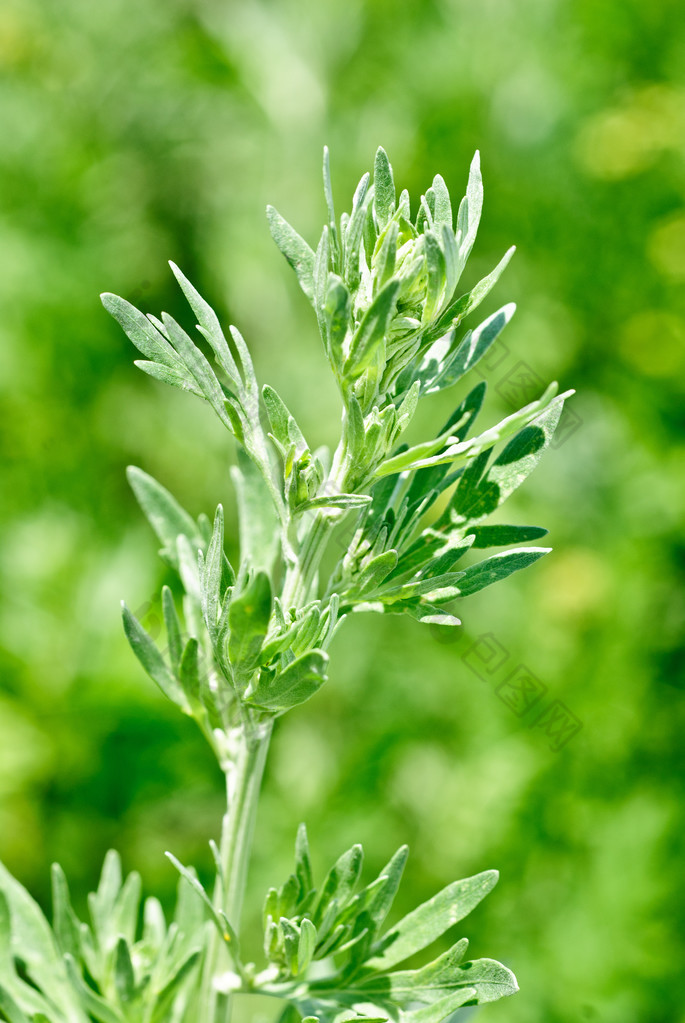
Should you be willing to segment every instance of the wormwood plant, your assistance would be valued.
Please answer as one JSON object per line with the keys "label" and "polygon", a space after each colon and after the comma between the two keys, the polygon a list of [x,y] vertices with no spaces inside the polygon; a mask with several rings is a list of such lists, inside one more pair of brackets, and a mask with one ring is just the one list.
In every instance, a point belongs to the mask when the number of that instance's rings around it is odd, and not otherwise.
{"label": "wormwood plant", "polygon": [[[141,903],[141,881],[135,872],[123,879],[117,853],[108,853],[97,891],[89,897],[89,922],[76,918],[62,870],[54,865],[52,925],[24,889],[0,866],[0,1018],[13,1023],[228,1023],[234,992],[261,993],[284,1001],[282,1021],[440,1023],[461,1006],[490,1002],[518,990],[509,969],[492,959],[466,960],[466,938],[420,968],[400,968],[468,914],[497,882],[493,869],[453,883],[391,927],[385,926],[407,857],[406,846],[398,850],[376,878],[362,885],[362,848],[352,845],[319,881],[313,876],[305,827],[297,832],[294,871],[283,884],[269,889],[264,905],[264,963],[246,962],[240,949],[240,917],[262,772],[275,719],[311,698],[327,679],[329,645],[348,614],[404,614],[428,623],[457,628],[454,610],[463,598],[538,560],[547,549],[523,545],[547,532],[537,527],[484,523],[535,467],[555,430],[565,398],[553,383],[539,399],[478,434],[473,431],[487,387],[482,381],[465,394],[435,437],[410,447],[401,440],[421,399],[458,383],[488,350],[515,311],[510,303],[465,333],[461,326],[491,290],[513,254],[511,249],[492,272],[463,295],[457,287],[475,239],[481,213],[482,187],[477,154],[454,223],[450,195],[437,175],[412,217],[408,192],[397,195],[387,155],[377,150],[373,183],[366,173],[354,194],[351,212],[335,218],[326,151],[323,176],[328,219],[315,252],[273,208],[267,209],[271,232],[314,309],[323,346],[341,395],[342,433],[335,452],[312,447],[278,393],[268,385],[259,390],[247,344],[234,326],[226,338],[214,312],[176,266],[171,266],[199,327],[195,340],[169,315],[144,315],[123,299],[107,293],[102,301],[144,357],[135,364],[151,376],[204,398],[239,445],[232,473],[239,513],[240,561],[234,568],[225,556],[223,511],[194,520],[162,485],[138,468],[129,468],[129,482],[183,588],[181,614],[169,587],[162,592],[167,645],[163,653],[128,609],[123,610],[125,634],[142,665],[165,695],[200,726],[226,778],[227,805],[218,846],[210,842],[217,872],[211,891],[202,887],[194,870],[167,854],[180,875],[177,908],[169,923],[154,896]],[[337,533],[339,557],[329,574],[321,571],[322,555]],[[492,548],[509,548],[481,558],[472,553]]]}

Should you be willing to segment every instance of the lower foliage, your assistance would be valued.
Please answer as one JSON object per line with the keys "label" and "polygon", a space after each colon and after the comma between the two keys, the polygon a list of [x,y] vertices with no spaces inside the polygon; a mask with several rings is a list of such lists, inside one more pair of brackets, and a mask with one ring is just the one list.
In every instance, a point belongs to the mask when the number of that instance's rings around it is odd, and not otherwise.
{"label": "lower foliage", "polygon": [[[83,922],[74,913],[64,872],[54,864],[52,925],[25,889],[0,865],[0,1018],[12,1023],[202,1023],[203,973],[214,936],[218,933],[228,967],[214,979],[220,999],[238,992],[268,995],[287,1003],[279,1023],[341,1023],[350,1019],[363,1023],[441,1023],[459,1007],[493,1001],[517,991],[515,976],[505,966],[491,959],[466,960],[468,941],[464,937],[435,959],[416,969],[398,969],[407,959],[424,950],[465,917],[497,883],[497,871],[487,871],[453,883],[389,928],[385,926],[408,856],[407,846],[400,848],[374,880],[360,888],[363,848],[357,844],[340,856],[317,888],[314,883],[305,825],[298,830],[294,870],[282,886],[268,889],[263,911],[265,968],[243,961],[236,932],[198,880],[196,873],[169,856],[181,874],[174,917],[168,923],[157,899],[148,896],[141,905],[141,877],[134,872],[123,878],[118,853],[108,852],[98,887],[88,898],[89,922]],[[218,857],[215,888],[224,884]]]}

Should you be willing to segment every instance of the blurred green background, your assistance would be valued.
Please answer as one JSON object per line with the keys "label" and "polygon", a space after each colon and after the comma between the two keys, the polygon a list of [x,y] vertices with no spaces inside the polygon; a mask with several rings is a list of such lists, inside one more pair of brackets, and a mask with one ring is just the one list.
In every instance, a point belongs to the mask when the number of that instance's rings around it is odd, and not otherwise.
{"label": "blurred green background", "polygon": [[[155,474],[196,514],[224,501],[235,521],[227,470],[233,447],[208,408],[137,373],[129,343],[99,305],[98,292],[112,290],[156,313],[162,307],[189,322],[165,262],[171,257],[250,342],[260,378],[275,383],[313,440],[334,440],[339,410],[310,309],[268,234],[263,207],[270,201],[313,242],[322,221],[321,147],[329,144],[339,209],[382,143],[415,201],[438,170],[459,197],[475,147],[482,151],[486,198],[482,228],[465,280],[473,285],[514,241],[519,251],[485,311],[514,299],[520,308],[490,369],[487,421],[512,410],[512,386],[534,394],[538,378],[577,387],[563,441],[509,505],[507,520],[548,525],[555,551],[538,566],[468,601],[458,642],[404,619],[357,619],[339,635],[328,688],[279,726],[268,768],[249,896],[249,921],[256,919],[263,890],[287,871],[297,821],[306,820],[319,869],[355,840],[365,843],[369,875],[406,839],[412,848],[401,909],[457,877],[497,865],[501,885],[464,926],[474,954],[499,957],[517,972],[523,993],[478,1013],[485,1022],[669,1023],[685,1020],[683,858],[685,543],[681,526],[685,485],[685,22],[681,3],[604,0],[327,0],[203,0],[5,0],[0,10],[0,346],[3,444],[0,644],[0,858],[44,901],[50,860],[61,859],[82,901],[110,844],[144,875],[146,888],[170,900],[175,882],[162,850],[209,869],[208,838],[216,834],[222,796],[219,775],[200,738],[143,676],[122,638],[118,602],[123,596],[153,627],[164,569],[123,477],[130,461]],[[517,717],[499,688],[513,670],[531,672],[547,690],[535,709]],[[546,713],[556,700],[583,726],[558,751]],[[428,411],[435,426],[460,397],[450,393]]]}

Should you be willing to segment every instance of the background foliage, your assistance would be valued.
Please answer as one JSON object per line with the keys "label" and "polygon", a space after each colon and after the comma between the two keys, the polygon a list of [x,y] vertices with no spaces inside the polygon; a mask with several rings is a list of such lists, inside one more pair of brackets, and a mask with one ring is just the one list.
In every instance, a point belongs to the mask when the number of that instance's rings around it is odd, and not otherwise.
{"label": "background foliage", "polygon": [[[460,195],[474,148],[482,149],[486,207],[467,285],[484,275],[513,241],[519,251],[484,313],[509,299],[519,301],[501,364],[488,371],[490,419],[510,411],[511,372],[524,359],[530,373],[579,388],[572,408],[581,422],[510,503],[509,518],[548,525],[555,551],[536,568],[470,599],[458,643],[403,619],[360,618],[340,633],[329,686],[277,730],[260,817],[249,913],[257,926],[259,893],[287,870],[297,821],[305,818],[320,867],[354,840],[367,848],[369,877],[405,839],[412,847],[400,911],[455,878],[497,865],[503,881],[469,923],[474,956],[494,947],[518,975],[523,994],[484,1010],[489,1019],[671,1023],[683,1014],[682,798],[684,687],[683,403],[685,350],[685,25],[676,2],[524,0],[265,2],[6,0],[0,12],[0,386],[5,459],[1,501],[0,859],[43,899],[51,860],[60,859],[77,890],[94,884],[107,846],[122,850],[125,868],[140,867],[148,890],[170,898],[176,880],[162,850],[210,870],[206,839],[216,831],[222,796],[215,766],[194,727],[163,701],[134,662],[119,626],[121,596],[152,625],[158,609],[146,605],[163,581],[153,542],[125,483],[123,466],[134,461],[164,482],[195,515],[223,501],[234,524],[225,433],[199,404],[136,373],[129,344],[98,304],[103,289],[187,319],[165,260],[172,258],[252,346],[259,380],[275,383],[308,435],[330,442],[337,430],[338,402],[308,304],[268,235],[263,206],[271,201],[313,242],[323,217],[319,175],[321,146],[331,147],[335,193],[343,204],[380,143],[388,150],[399,186],[420,194],[438,171]],[[558,753],[532,711],[518,718],[495,689],[521,661],[548,688],[540,708],[560,698],[584,726]],[[487,673],[474,645],[485,632],[506,665]],[[454,402],[449,394],[430,416],[438,424]]]}

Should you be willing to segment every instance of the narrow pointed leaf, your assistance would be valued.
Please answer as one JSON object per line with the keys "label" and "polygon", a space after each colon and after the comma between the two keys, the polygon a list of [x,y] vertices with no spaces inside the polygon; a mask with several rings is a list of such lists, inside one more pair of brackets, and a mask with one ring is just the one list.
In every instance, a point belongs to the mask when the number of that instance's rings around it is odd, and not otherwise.
{"label": "narrow pointed leaf", "polygon": [[179,371],[182,366],[181,361],[169,342],[147,317],[126,300],[110,293],[104,293],[101,297],[104,307],[118,322],[138,350],[150,360]]}
{"label": "narrow pointed leaf", "polygon": [[483,561],[466,569],[457,583],[460,596],[466,596],[478,591],[532,564],[551,550],[550,548],[521,548],[515,550],[498,553]]}
{"label": "narrow pointed leaf", "polygon": [[490,870],[450,884],[430,900],[407,915],[387,933],[375,947],[373,955],[366,964],[369,968],[378,971],[385,971],[429,945],[451,927],[469,914],[497,883],[498,871]]}
{"label": "narrow pointed leaf", "polygon": [[314,296],[314,283],[313,279],[314,265],[314,252],[310,247],[281,215],[271,206],[267,206],[267,217],[271,234],[278,247],[294,270],[303,291],[312,302]]}
{"label": "narrow pointed leaf", "polygon": [[473,544],[474,550],[496,546],[504,546],[512,544],[525,543],[532,540],[536,540],[547,534],[548,530],[541,527],[497,524],[488,526],[475,526],[469,530],[475,537]]}
{"label": "narrow pointed leaf", "polygon": [[342,854],[330,870],[321,889],[314,916],[314,923],[321,921],[328,906],[334,899],[339,907],[343,907],[351,896],[360,876],[363,862],[363,851],[362,846],[357,844]]}
{"label": "narrow pointed leaf", "polygon": [[147,673],[157,685],[165,696],[182,707],[185,705],[185,698],[178,682],[167,665],[155,643],[126,605],[122,603],[122,616],[125,634],[134,653]]}
{"label": "narrow pointed leaf", "polygon": [[212,308],[184,275],[175,263],[170,262],[170,267],[197,319],[198,325],[209,342],[220,364],[229,377],[233,386],[239,386],[239,374],[234,360],[216,314]]}
{"label": "narrow pointed leaf", "polygon": [[268,629],[272,605],[272,590],[268,575],[264,572],[257,572],[245,591],[233,597],[229,610],[230,637],[229,642],[229,657],[232,665],[242,672],[249,672],[257,663],[260,651]]}
{"label": "narrow pointed leaf", "polygon": [[195,522],[176,500],[171,493],[151,476],[135,466],[128,466],[127,471],[127,478],[139,504],[163,546],[165,554],[175,565],[176,540],[180,534],[186,535],[194,546],[203,547],[203,541]]}
{"label": "narrow pointed leaf", "polygon": [[277,515],[273,502],[262,477],[252,460],[239,448],[237,452],[237,465],[231,466],[231,477],[235,487],[238,510],[241,555],[243,566],[268,572],[272,568],[279,542],[279,528]]}
{"label": "narrow pointed leaf", "polygon": [[383,229],[394,212],[396,200],[396,194],[392,171],[386,152],[380,146],[376,153],[374,169],[374,208],[379,229]]}
{"label": "narrow pointed leaf", "polygon": [[395,305],[400,286],[399,280],[390,280],[380,292],[366,312],[362,321],[352,340],[349,355],[345,363],[345,374],[352,378],[358,376],[371,364],[378,348],[384,346],[387,329],[395,310]]}
{"label": "narrow pointed leaf", "polygon": [[176,609],[172,591],[168,586],[164,586],[162,592],[163,615],[166,629],[168,650],[173,671],[177,674],[179,667],[183,649],[183,643],[181,625]]}
{"label": "narrow pointed leaf", "polygon": [[121,936],[116,943],[114,980],[118,996],[123,1005],[132,1001],[135,991],[135,976],[129,948],[125,939]]}

